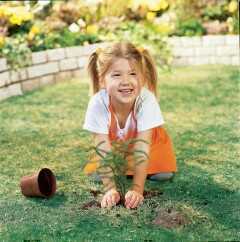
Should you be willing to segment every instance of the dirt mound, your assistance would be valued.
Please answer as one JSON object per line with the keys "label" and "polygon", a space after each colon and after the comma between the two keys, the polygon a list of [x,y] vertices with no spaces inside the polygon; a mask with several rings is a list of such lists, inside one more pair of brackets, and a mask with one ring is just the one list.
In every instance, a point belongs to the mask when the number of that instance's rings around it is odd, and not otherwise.
{"label": "dirt mound", "polygon": [[153,224],[167,228],[175,228],[179,227],[188,223],[188,221],[186,217],[178,211],[169,208],[167,209],[162,209],[158,210],[158,214],[156,218],[154,219]]}
{"label": "dirt mound", "polygon": [[94,200],[89,201],[91,202],[84,203],[81,207],[81,209],[86,210],[90,209],[91,208],[101,208],[101,205],[98,201]]}

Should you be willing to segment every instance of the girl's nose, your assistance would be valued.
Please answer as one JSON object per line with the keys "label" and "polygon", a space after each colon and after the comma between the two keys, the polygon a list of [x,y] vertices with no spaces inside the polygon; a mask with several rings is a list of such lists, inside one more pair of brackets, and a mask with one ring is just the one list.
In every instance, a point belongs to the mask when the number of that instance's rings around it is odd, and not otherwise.
{"label": "girl's nose", "polygon": [[130,84],[130,80],[128,76],[126,75],[124,76],[123,77],[121,83],[122,85],[126,85]]}

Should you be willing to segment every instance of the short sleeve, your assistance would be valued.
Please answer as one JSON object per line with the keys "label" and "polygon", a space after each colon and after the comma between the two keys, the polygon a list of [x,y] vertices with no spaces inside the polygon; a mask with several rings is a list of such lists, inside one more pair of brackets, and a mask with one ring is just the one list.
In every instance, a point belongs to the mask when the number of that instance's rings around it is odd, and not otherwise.
{"label": "short sleeve", "polygon": [[139,132],[154,128],[164,124],[164,120],[157,100],[154,94],[148,90],[146,88],[141,94],[138,99],[138,102],[136,106],[136,110],[137,128],[138,132]]}
{"label": "short sleeve", "polygon": [[108,107],[101,96],[101,93],[97,93],[90,99],[85,116],[85,120],[82,128],[91,132],[102,134],[108,134],[108,130],[109,114]]}

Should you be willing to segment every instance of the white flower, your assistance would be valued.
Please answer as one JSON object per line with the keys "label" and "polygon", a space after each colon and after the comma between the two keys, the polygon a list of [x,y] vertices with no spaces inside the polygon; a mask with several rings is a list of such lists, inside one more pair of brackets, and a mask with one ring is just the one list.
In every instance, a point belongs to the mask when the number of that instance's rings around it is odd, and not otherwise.
{"label": "white flower", "polygon": [[69,30],[74,33],[79,32],[80,28],[76,23],[72,23],[69,27]]}

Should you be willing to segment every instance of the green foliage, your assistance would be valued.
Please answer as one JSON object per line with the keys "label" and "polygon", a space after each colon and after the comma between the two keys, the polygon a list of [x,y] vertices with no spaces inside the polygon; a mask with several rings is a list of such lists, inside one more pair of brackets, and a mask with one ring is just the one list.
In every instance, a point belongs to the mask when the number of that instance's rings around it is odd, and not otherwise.
{"label": "green foliage", "polygon": [[202,25],[200,21],[196,19],[189,19],[187,20],[178,22],[176,30],[174,34],[178,36],[196,36],[194,35],[200,36],[204,34],[205,34],[205,30]]}
{"label": "green foliage", "polygon": [[24,36],[20,35],[16,35],[15,38],[10,38],[6,41],[4,45],[0,50],[0,58],[1,56],[6,58],[8,63],[11,67],[13,69],[18,69],[27,66],[31,64],[31,51],[28,46],[26,41],[25,40]]}
{"label": "green foliage", "polygon": [[59,32],[43,33],[37,34],[32,41],[27,40],[27,36],[20,34],[15,34],[13,38],[8,38],[8,39],[0,50],[0,57],[5,57],[7,60],[10,67],[14,69],[18,69],[27,66],[31,65],[31,52],[40,51],[50,49],[73,46],[82,45],[86,43],[94,43],[99,42],[97,35],[89,34],[73,33],[66,28]]}
{"label": "green foliage", "polygon": [[96,35],[90,34],[74,33],[73,33],[66,28],[58,32],[42,33],[36,35],[34,41],[31,46],[30,45],[32,51],[37,51],[50,49],[64,47],[68,47],[73,46],[82,45],[86,43],[94,43],[99,42],[98,36]]}
{"label": "green foliage", "polygon": [[[87,150],[91,155],[93,151],[100,159],[100,164],[97,169],[97,174],[103,179],[107,179],[109,184],[115,184],[117,189],[119,192],[122,199],[123,199],[126,192],[127,180],[126,175],[128,170],[134,172],[134,167],[147,160],[148,158],[148,154],[141,150],[135,149],[133,146],[140,142],[147,143],[145,140],[137,139],[131,139],[124,142],[120,141],[116,141],[112,142],[110,151],[107,151],[101,148],[101,145],[105,142],[103,141],[95,146],[90,146]],[[133,158],[133,167],[128,167],[128,160]],[[108,190],[112,188],[106,184]],[[82,166],[84,167],[87,163],[92,161],[88,161]]]}
{"label": "green foliage", "polygon": [[137,23],[133,21],[127,21],[129,22],[124,22],[117,27],[114,31],[109,32],[103,28],[101,31],[100,39],[104,41],[129,41],[138,46],[142,46],[150,50],[151,53],[153,53],[155,59],[162,69],[168,68],[171,61],[171,52],[169,47],[166,41],[162,35],[157,32],[156,26],[146,23]]}
{"label": "green foliage", "polygon": [[223,21],[227,20],[228,16],[229,16],[229,12],[227,11],[226,4],[223,0],[223,2],[220,1],[218,4],[212,5],[208,5],[205,9],[204,7],[202,16],[204,20],[216,20]]}

